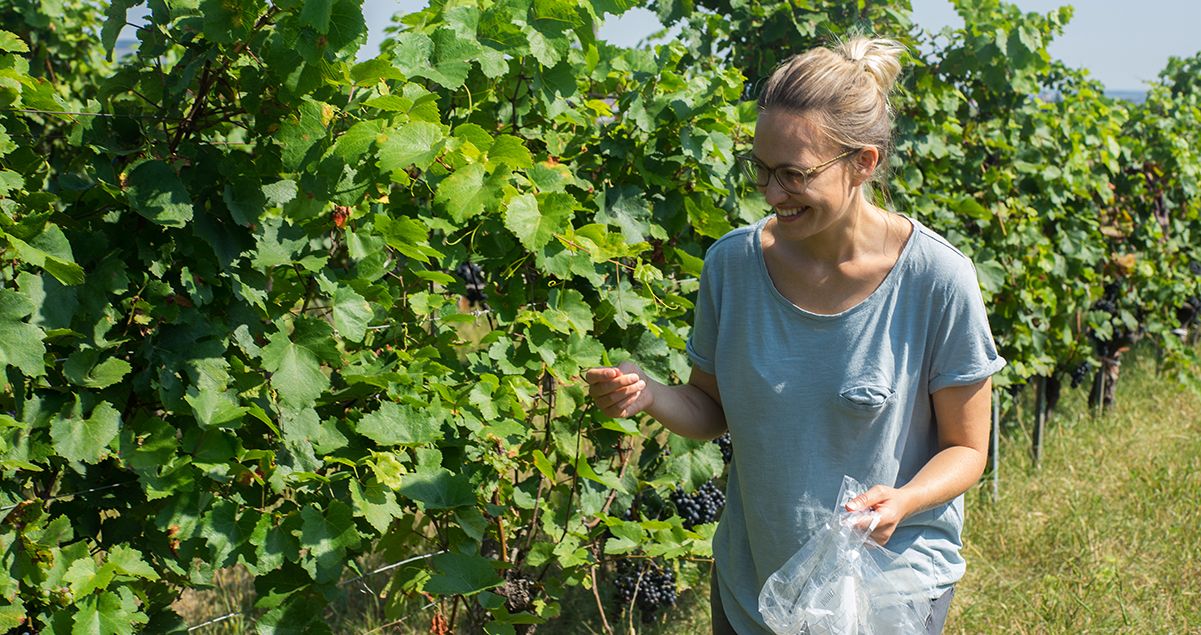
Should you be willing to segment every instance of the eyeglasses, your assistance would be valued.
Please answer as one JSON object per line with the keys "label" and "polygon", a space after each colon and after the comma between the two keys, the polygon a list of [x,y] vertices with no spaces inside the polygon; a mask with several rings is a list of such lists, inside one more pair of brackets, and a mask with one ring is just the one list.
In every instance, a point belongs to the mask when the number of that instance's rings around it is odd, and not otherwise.
{"label": "eyeglasses", "polygon": [[803,169],[791,166],[783,166],[775,168],[770,168],[751,155],[738,155],[737,160],[744,175],[759,188],[767,187],[773,175],[783,190],[791,194],[803,194],[808,187],[810,179],[821,170],[857,151],[852,149],[816,166]]}

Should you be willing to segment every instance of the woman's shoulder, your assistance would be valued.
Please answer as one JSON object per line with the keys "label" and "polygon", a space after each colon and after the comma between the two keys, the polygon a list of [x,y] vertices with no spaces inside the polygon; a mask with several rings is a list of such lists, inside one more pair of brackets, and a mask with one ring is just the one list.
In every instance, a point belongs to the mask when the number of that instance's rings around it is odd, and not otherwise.
{"label": "woman's shoulder", "polygon": [[910,262],[913,271],[936,285],[959,282],[965,279],[975,280],[975,268],[971,258],[940,233],[924,225],[916,219],[909,217],[915,228],[911,238],[914,242]]}
{"label": "woman's shoulder", "polygon": [[709,246],[705,253],[706,264],[712,261],[751,256],[757,253],[758,231],[765,219],[763,219],[750,225],[736,228],[726,233]]}

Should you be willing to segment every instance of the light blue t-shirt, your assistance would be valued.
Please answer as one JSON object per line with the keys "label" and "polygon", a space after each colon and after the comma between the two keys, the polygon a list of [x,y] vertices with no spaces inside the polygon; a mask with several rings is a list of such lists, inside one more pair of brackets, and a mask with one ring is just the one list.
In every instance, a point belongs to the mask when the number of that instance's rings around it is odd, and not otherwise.
{"label": "light blue t-shirt", "polygon": [[[758,613],[758,596],[765,580],[795,553],[833,510],[844,473],[867,485],[882,484],[898,487],[908,482],[938,450],[931,394],[946,387],[976,383],[996,373],[1006,364],[995,348],[972,262],[946,240],[911,218],[914,228],[895,265],[876,290],[856,306],[837,314],[816,314],[794,306],[772,285],[759,240],[766,218],[750,227],[735,229],[713,244],[705,256],[694,325],[686,350],[697,367],[716,376],[735,452],[728,471],[726,506],[713,541],[722,604],[732,626],[742,635],[771,634]],[[963,496],[902,521],[886,547],[901,556],[895,566],[911,567],[936,598],[964,574],[964,560],[960,557]]]}

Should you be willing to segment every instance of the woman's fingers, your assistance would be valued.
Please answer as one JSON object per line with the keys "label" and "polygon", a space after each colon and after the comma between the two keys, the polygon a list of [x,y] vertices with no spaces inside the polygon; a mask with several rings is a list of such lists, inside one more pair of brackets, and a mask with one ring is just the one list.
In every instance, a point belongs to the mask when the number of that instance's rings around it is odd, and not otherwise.
{"label": "woman's fingers", "polygon": [[589,395],[605,414],[612,417],[626,417],[640,411],[645,400],[640,400],[647,388],[647,383],[642,377],[636,365],[627,362],[618,367],[605,367],[586,370],[584,377],[589,386]]}

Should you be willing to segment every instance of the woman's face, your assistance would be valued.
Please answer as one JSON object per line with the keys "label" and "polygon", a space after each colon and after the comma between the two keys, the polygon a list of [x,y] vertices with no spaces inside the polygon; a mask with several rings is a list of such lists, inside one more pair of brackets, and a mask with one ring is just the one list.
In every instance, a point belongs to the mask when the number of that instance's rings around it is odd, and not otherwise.
{"label": "woman's face", "polygon": [[[856,158],[852,155],[825,166],[809,176],[807,188],[799,192],[785,191],[776,177],[769,179],[767,185],[759,188],[776,213],[779,231],[798,238],[813,236],[844,219],[854,200],[856,181],[851,162]],[[847,150],[834,144],[823,134],[811,116],[770,108],[758,116],[752,153],[760,163],[769,168],[793,167],[804,170],[830,161]]]}

